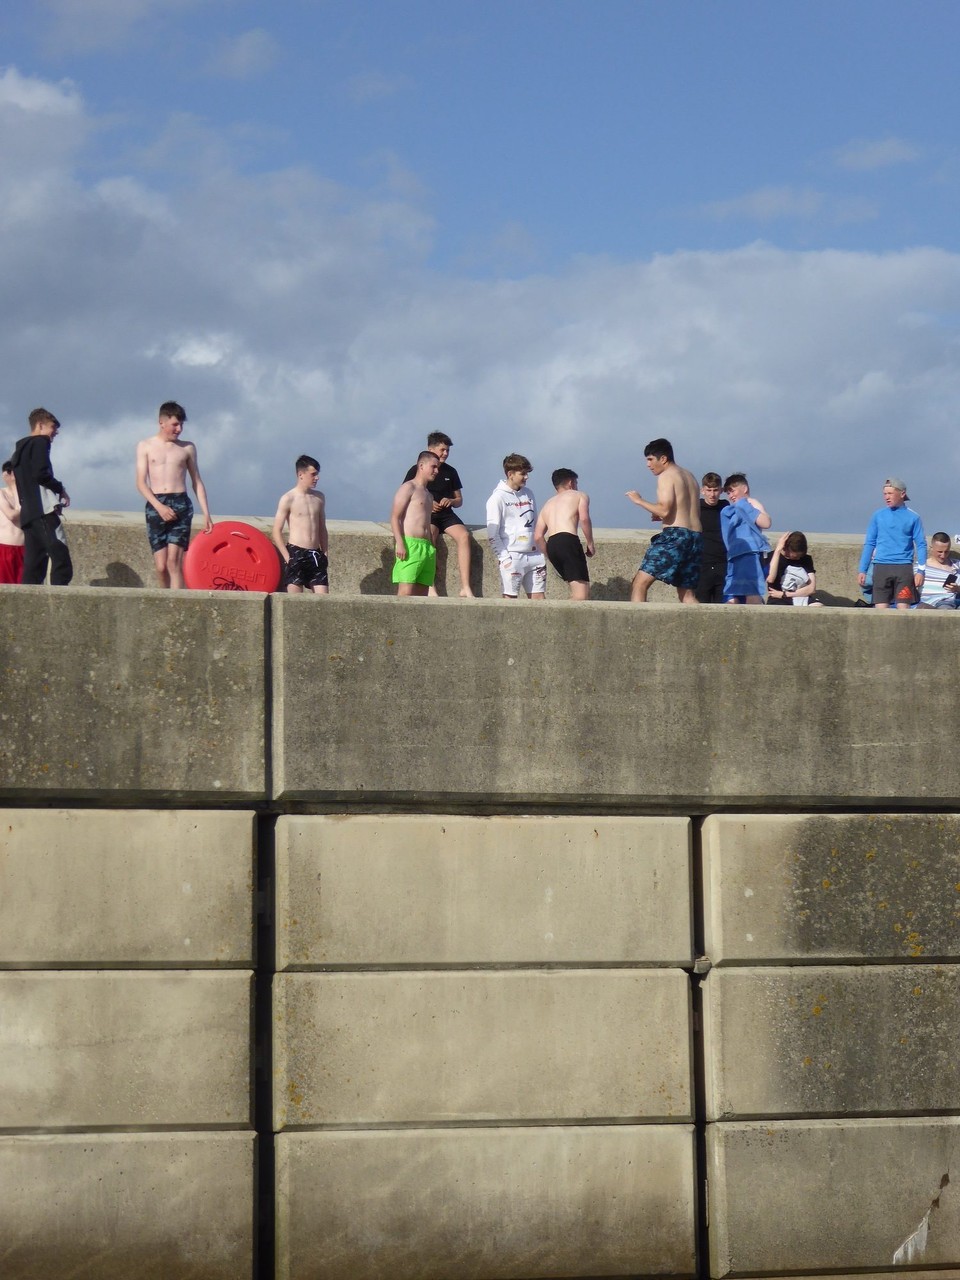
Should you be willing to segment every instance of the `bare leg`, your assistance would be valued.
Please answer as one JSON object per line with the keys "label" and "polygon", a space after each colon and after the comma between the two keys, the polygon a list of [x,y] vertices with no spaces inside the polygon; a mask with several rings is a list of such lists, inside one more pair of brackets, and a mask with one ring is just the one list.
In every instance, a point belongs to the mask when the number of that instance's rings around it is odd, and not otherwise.
{"label": "bare leg", "polygon": [[679,601],[683,604],[699,604],[695,589],[678,587],[677,590]]}
{"label": "bare leg", "polygon": [[184,583],[182,566],[184,549],[178,545],[170,543],[167,548],[167,570],[169,577],[169,584],[172,589],[183,589]]}
{"label": "bare leg", "polygon": [[154,563],[158,587],[163,588],[170,588],[170,579],[167,567],[167,552],[168,548],[164,547],[154,553]]}
{"label": "bare leg", "polygon": [[303,594],[303,587],[297,584],[291,584],[286,585],[286,592],[290,594]]}
{"label": "bare leg", "polygon": [[414,583],[398,583],[398,597],[426,597],[428,594],[428,588],[422,584]]}
{"label": "bare leg", "polygon": [[463,598],[475,598],[470,585],[471,550],[468,530],[465,525],[451,525],[446,531],[453,539],[456,545],[460,586],[459,596]]}
{"label": "bare leg", "polygon": [[876,602],[873,607],[877,610],[888,610],[890,606],[888,602],[882,603]]}
{"label": "bare leg", "polygon": [[655,580],[652,575],[641,570],[638,570],[633,580],[630,599],[634,603],[642,603],[646,602],[649,589]]}
{"label": "bare leg", "polygon": [[329,594],[329,585],[318,585],[311,588],[312,592],[319,595],[325,595]]}
{"label": "bare leg", "polygon": [[541,601],[545,600],[545,593],[541,592],[542,593],[533,593],[528,595],[528,599],[532,600]]}
{"label": "bare leg", "polygon": [[568,583],[569,591],[569,596],[572,601],[588,601],[590,598],[590,586],[589,582],[576,581]]}
{"label": "bare leg", "polygon": [[[441,532],[437,525],[431,523],[430,528],[430,538],[435,548],[438,544]],[[430,597],[438,597],[438,593],[435,584],[431,584],[427,592]]]}

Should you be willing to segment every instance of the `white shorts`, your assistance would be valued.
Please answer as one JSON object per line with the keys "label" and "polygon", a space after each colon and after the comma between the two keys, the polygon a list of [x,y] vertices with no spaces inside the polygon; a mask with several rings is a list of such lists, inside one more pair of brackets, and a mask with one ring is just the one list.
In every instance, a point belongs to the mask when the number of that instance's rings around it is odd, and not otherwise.
{"label": "white shorts", "polygon": [[529,595],[545,593],[547,573],[545,557],[539,553],[512,553],[499,563],[503,595],[518,597],[520,586]]}

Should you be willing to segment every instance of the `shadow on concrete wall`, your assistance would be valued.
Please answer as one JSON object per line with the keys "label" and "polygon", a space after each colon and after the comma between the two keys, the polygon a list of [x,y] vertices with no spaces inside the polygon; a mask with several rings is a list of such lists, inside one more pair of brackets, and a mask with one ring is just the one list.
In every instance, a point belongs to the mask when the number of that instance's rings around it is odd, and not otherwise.
{"label": "shadow on concrete wall", "polygon": [[129,587],[142,588],[144,583],[141,577],[128,565],[117,560],[106,565],[106,577],[98,578],[91,578],[89,586],[122,587]]}

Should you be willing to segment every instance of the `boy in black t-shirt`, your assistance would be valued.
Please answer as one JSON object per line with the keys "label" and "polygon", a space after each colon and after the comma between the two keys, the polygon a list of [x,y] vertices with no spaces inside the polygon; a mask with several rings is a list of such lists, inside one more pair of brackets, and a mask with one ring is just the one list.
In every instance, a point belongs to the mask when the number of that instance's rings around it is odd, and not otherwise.
{"label": "boy in black t-shirt", "polygon": [[[462,505],[462,485],[458,472],[446,462],[452,445],[450,437],[441,432],[431,432],[427,438],[427,448],[440,459],[440,466],[435,480],[427,486],[434,500],[431,521],[431,532],[435,546],[441,533],[446,533],[453,539],[457,549],[458,570],[460,581],[460,597],[473,598],[474,594],[470,585],[471,554],[469,532],[454,510]],[[417,466],[412,466],[406,474],[405,481],[413,479]],[[428,593],[434,596],[438,594],[434,586]]]}
{"label": "boy in black t-shirt", "polygon": [[723,603],[727,560],[726,550],[721,531],[720,513],[730,503],[722,496],[722,480],[717,472],[709,472],[702,477],[699,509],[702,532],[702,554],[700,576],[696,591],[697,598],[700,603]]}

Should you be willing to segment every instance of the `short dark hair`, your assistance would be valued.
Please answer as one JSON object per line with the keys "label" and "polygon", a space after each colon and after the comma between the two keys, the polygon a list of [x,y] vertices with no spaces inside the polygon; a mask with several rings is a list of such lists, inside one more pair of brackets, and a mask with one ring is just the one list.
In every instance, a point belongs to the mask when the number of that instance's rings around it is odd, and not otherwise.
{"label": "short dark hair", "polygon": [[178,403],[174,401],[168,401],[161,404],[158,413],[158,417],[173,417],[177,419],[182,423],[187,422],[187,414],[183,407]]}
{"label": "short dark hair", "polygon": [[647,444],[644,450],[644,458],[653,457],[657,458],[662,457],[666,457],[669,462],[674,462],[674,457],[673,448],[670,442],[664,438],[657,438]]}
{"label": "short dark hair", "polygon": [[728,491],[736,486],[743,485],[749,486],[747,478],[744,473],[732,473],[725,480],[723,486],[724,490]]}
{"label": "short dark hair", "polygon": [[436,455],[431,450],[427,449],[422,451],[418,454],[417,463],[418,467],[424,460],[437,461]]}
{"label": "short dark hair", "polygon": [[[938,531],[932,535],[931,542],[944,543],[951,544],[951,538],[946,532]],[[6,469],[6,464],[4,464],[4,469]]]}
{"label": "short dark hair", "polygon": [[295,468],[296,472],[298,473],[308,468],[313,467],[320,471],[320,463],[310,455],[302,454],[296,459]]}
{"label": "short dark hair", "polygon": [[701,479],[701,487],[713,487],[722,488],[722,483],[721,476],[715,472],[706,472]]}
{"label": "short dark hair", "polygon": [[59,422],[54,415],[41,406],[31,411],[28,417],[28,423],[32,432],[40,425],[52,423],[59,427]]}
{"label": "short dark hair", "polygon": [[428,449],[436,445],[442,445],[452,449],[453,443],[450,437],[444,433],[439,431],[428,433],[427,442]]}
{"label": "short dark hair", "polygon": [[7,460],[2,463],[2,467],[0,470],[3,473],[13,473],[13,465],[12,460]]}
{"label": "short dark hair", "polygon": [[527,472],[532,472],[533,468],[529,460],[525,456],[518,453],[510,453],[503,460],[503,467],[505,474],[511,471],[516,471],[523,470]]}
{"label": "short dark hair", "polygon": [[787,537],[785,541],[785,549],[797,554],[803,555],[807,554],[808,549],[808,545],[806,537],[804,533],[800,531],[793,531]]}
{"label": "short dark hair", "polygon": [[569,482],[578,480],[578,474],[569,468],[559,468],[554,470],[551,476],[551,481],[555,488],[559,489],[563,485]]}

